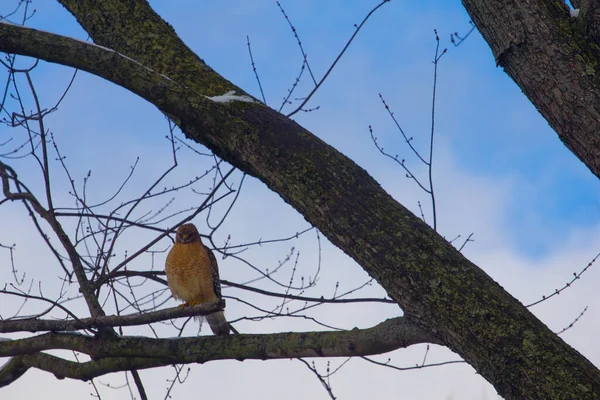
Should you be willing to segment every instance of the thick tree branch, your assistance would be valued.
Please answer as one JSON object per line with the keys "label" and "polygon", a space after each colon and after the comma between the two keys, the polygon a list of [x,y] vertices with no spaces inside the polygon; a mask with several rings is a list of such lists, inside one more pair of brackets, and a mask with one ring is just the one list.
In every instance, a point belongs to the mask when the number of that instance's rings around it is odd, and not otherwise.
{"label": "thick tree branch", "polygon": [[142,325],[176,318],[206,315],[221,310],[225,307],[225,301],[223,300],[214,304],[200,304],[193,307],[176,307],[155,311],[124,315],[101,316],[74,320],[53,320],[31,319],[24,319],[6,320],[0,321],[0,333],[19,332],[64,331],[70,331],[93,328]]}
{"label": "thick tree branch", "polygon": [[30,368],[22,363],[22,356],[12,358],[0,367],[0,388],[6,386],[10,384],[22,376]]}
{"label": "thick tree branch", "polygon": [[[30,338],[0,342],[0,357],[13,356],[11,368],[0,370],[0,385],[12,382],[11,378],[23,373],[23,368],[34,367],[50,372],[60,378],[69,378],[87,380],[109,373],[134,369],[142,369],[180,363],[202,363],[215,360],[228,359],[244,360],[249,359],[261,360],[306,357],[347,357],[379,354],[421,343],[441,344],[440,340],[432,333],[424,330],[405,318],[394,318],[383,322],[372,328],[337,332],[316,332],[249,335],[210,336],[188,338],[156,339],[140,337],[95,337],[71,333],[48,333]],[[81,363],[65,360],[39,352],[54,349],[65,349],[88,354],[93,360]]]}
{"label": "thick tree branch", "polygon": [[464,5],[476,26],[490,46],[497,62],[523,91],[557,133],[563,142],[596,176],[600,177],[600,48],[594,37],[598,29],[598,1],[582,2],[582,12],[578,18],[572,18],[563,0],[534,0],[530,1],[512,0],[463,0]]}
{"label": "thick tree branch", "polygon": [[205,97],[221,87],[230,91],[231,84],[217,75],[180,42],[168,24],[155,15],[145,1],[105,0],[100,8],[95,1],[64,1],[97,44],[108,47],[137,60],[140,64],[108,50],[53,35],[0,23],[0,50],[38,57],[84,69],[129,89],[151,102],[176,120],[188,137],[205,145],[225,160],[261,180],[293,206],[334,243],[352,257],[387,290],[388,294],[404,308],[408,319],[435,332],[443,343],[459,354],[496,387],[505,398],[592,398],[600,395],[600,372],[587,360],[559,338],[481,270],[467,260],[446,241],[393,199],[360,167],[294,122],[258,103],[216,103]]}

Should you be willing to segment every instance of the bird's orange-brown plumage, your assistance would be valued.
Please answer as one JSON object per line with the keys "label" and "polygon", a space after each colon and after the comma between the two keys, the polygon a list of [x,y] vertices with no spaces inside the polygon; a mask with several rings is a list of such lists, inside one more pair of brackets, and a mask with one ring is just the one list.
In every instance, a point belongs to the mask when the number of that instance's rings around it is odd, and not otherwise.
{"label": "bird's orange-brown plumage", "polygon": [[[165,270],[169,287],[175,299],[183,300],[187,306],[191,306],[201,303],[212,303],[221,299],[221,290],[217,262],[212,251],[201,242],[200,236],[194,224],[184,224],[177,229],[176,240],[167,257],[165,265]],[[208,322],[214,334],[229,334],[229,325],[225,319],[223,310],[206,316]]]}

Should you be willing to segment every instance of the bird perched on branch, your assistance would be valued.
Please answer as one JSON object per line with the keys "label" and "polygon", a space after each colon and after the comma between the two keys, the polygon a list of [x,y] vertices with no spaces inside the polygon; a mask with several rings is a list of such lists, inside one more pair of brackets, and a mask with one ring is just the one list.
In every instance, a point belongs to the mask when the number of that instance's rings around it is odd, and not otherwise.
{"label": "bird perched on branch", "polygon": [[[221,300],[221,289],[217,262],[213,252],[202,243],[197,229],[193,223],[181,225],[177,230],[175,242],[166,259],[165,270],[169,287],[175,299],[182,300],[186,303],[182,307],[196,305],[202,303],[212,303]],[[229,334],[230,327],[224,316],[223,310],[205,316],[212,331],[215,335],[222,335]]]}

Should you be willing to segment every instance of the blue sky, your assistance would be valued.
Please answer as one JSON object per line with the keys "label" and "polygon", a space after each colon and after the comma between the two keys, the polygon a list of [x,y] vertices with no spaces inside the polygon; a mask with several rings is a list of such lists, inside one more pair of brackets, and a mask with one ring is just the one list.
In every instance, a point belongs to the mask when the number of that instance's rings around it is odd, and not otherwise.
{"label": "blue sky", "polygon": [[[420,200],[429,214],[428,198],[404,174],[398,166],[380,156],[370,140],[368,126],[373,126],[382,146],[408,160],[414,172],[423,176],[427,172],[414,161],[377,97],[381,92],[417,148],[424,152],[428,146],[435,28],[448,52],[439,64],[434,171],[441,234],[449,238],[474,232],[475,242],[468,245],[464,253],[519,299],[529,303],[562,284],[598,252],[600,194],[596,177],[567,149],[519,89],[496,65],[487,45],[476,31],[457,49],[449,41],[450,32],[469,30],[469,18],[459,2],[430,1],[408,2],[391,1],[375,13],[308,107],[321,106],[319,111],[295,115],[298,122],[354,160],[376,178],[386,190],[415,213]],[[137,156],[145,174],[137,175],[131,191],[144,187],[171,161],[166,140],[167,124],[160,112],[131,93],[85,73],[80,73],[59,111],[46,120],[79,180],[92,168],[92,193],[99,196],[115,186],[115,177],[125,176]],[[246,35],[250,36],[254,57],[269,106],[277,108],[298,72],[302,61],[296,42],[274,1],[171,2],[162,0],[149,2],[195,52],[219,73],[256,97],[260,96],[247,53]],[[352,361],[333,385],[340,398],[359,398],[369,384],[381,386],[380,396],[402,392],[410,398],[494,398],[494,390],[467,366],[450,366],[439,370],[397,372]],[[353,31],[354,27],[377,2],[307,1],[282,1],[300,36],[316,77],[321,77]],[[233,218],[216,236],[221,241],[230,233],[239,241],[294,232],[306,226],[303,218],[257,181],[249,181]],[[594,280],[593,268],[579,286],[549,305],[542,304],[535,312],[555,330],[564,327],[588,304],[591,309],[581,322],[563,337],[597,364],[600,356],[590,339],[598,332]],[[295,382],[286,378],[300,373],[307,386],[298,396],[326,395],[305,368],[284,361],[264,363],[208,363],[198,375],[220,379],[229,370],[248,375],[248,364],[275,380],[268,390],[258,381],[245,383],[248,392],[276,399]],[[367,278],[362,270],[335,248],[324,243],[322,286],[322,293],[330,293],[337,280],[348,287]],[[33,1],[37,14],[28,23],[32,27],[84,39],[86,34],[57,2]],[[72,70],[43,63],[34,75],[41,98],[50,105],[69,80]],[[325,316],[345,327],[370,326],[399,312],[395,309],[365,309],[361,318],[356,317],[359,308]],[[422,359],[423,349],[418,347],[393,353],[398,364],[411,365]],[[296,322],[243,326],[248,331],[290,331]],[[310,276],[315,261],[314,236],[300,243],[309,261],[305,274]],[[282,247],[271,253],[249,253],[264,263],[274,263],[287,251]],[[83,390],[85,384],[56,381],[44,374],[48,390],[58,390],[65,385]],[[230,260],[221,270],[226,279],[241,280]],[[21,175],[35,179],[35,170],[26,162],[17,161]],[[0,243],[16,241],[21,234],[0,229]],[[27,376],[3,391],[22,390],[28,384]],[[35,263],[20,253],[20,262],[36,274]],[[312,88],[306,76],[298,88],[300,97]],[[436,348],[431,358],[452,359],[446,350]],[[181,163],[197,168],[198,160],[188,155]],[[244,311],[228,304],[228,315],[242,315]],[[357,373],[365,378],[358,387],[352,383]],[[1,217],[16,218],[12,207],[9,215],[0,208]],[[441,379],[439,387],[429,387],[429,379]],[[0,138],[13,134],[2,124]],[[229,396],[236,396],[235,388],[226,388]],[[194,202],[195,196],[176,200]],[[179,393],[185,399],[185,384]],[[367,289],[381,295],[377,287]]]}

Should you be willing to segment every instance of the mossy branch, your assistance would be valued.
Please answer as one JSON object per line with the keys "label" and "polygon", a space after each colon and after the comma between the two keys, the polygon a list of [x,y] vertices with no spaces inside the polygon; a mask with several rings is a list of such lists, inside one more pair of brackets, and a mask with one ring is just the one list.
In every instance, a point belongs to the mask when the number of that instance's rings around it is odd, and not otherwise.
{"label": "mossy branch", "polygon": [[33,318],[29,319],[28,318],[0,321],[0,333],[19,332],[65,331],[72,331],[85,329],[111,327],[143,325],[171,319],[193,316],[203,316],[221,310],[225,307],[225,301],[221,300],[220,302],[212,304],[201,304],[191,307],[182,308],[176,307],[149,312],[138,313],[126,315],[116,315],[102,316],[87,318],[63,320],[53,320]]}
{"label": "mossy branch", "polygon": [[[484,272],[465,258],[445,240],[387,194],[373,178],[349,159],[294,122],[259,103],[236,102],[220,103],[205,97],[225,93],[232,89],[231,83],[216,74],[178,39],[172,29],[154,13],[146,1],[104,0],[101,7],[95,7],[96,2],[61,0],[76,17],[97,44],[111,48],[115,51],[47,33],[0,23],[0,51],[32,56],[82,69],[105,78],[138,94],[172,117],[189,138],[208,147],[225,160],[262,181],[296,209],[332,242],[352,257],[387,290],[389,296],[399,304],[413,323],[435,332],[440,341],[464,358],[506,398],[594,398],[600,396],[600,372],[584,357],[561,340]],[[122,7],[132,7],[131,12],[123,12]]]}
{"label": "mossy branch", "polygon": [[[0,386],[7,385],[20,376],[28,368],[37,368],[51,373],[60,378],[87,380],[109,373],[134,369],[144,369],[173,364],[200,363],[217,360],[230,359],[242,361],[248,359],[262,360],[307,357],[348,357],[380,354],[420,343],[441,344],[440,338],[404,318],[400,317],[387,320],[371,328],[332,332],[318,332],[208,336],[188,338],[157,339],[141,337],[92,336],[65,332],[52,332],[24,339],[0,341],[0,357],[13,357],[0,372]],[[93,360],[85,362],[74,362],[40,352],[57,349],[71,350],[89,355]]]}

